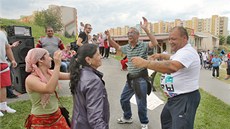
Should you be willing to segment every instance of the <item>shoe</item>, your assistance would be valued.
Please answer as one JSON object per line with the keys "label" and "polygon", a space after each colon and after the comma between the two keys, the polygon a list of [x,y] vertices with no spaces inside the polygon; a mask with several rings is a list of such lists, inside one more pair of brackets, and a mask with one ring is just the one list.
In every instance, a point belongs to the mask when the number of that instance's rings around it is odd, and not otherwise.
{"label": "shoe", "polygon": [[4,116],[4,115],[0,110],[0,117]]}
{"label": "shoe", "polygon": [[7,95],[7,98],[18,98],[18,96],[14,94],[10,94],[12,95]]}
{"label": "shoe", "polygon": [[131,124],[133,122],[132,118],[128,119],[125,119],[124,117],[120,117],[122,118],[117,119],[117,123],[120,124]]}
{"label": "shoe", "polygon": [[141,124],[141,129],[148,129],[148,124]]}
{"label": "shoe", "polygon": [[218,79],[220,78],[218,77],[217,77]]}
{"label": "shoe", "polygon": [[1,107],[0,106],[0,111],[4,111],[8,113],[15,113],[17,111],[13,109],[6,105]]}

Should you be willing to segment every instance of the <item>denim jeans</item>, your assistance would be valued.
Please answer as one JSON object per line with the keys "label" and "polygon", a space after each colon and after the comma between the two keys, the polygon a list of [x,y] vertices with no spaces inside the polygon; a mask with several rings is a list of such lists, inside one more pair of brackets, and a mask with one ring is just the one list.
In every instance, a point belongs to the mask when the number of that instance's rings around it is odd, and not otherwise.
{"label": "denim jeans", "polygon": [[71,62],[66,61],[62,61],[61,64],[61,71],[64,72],[68,72],[68,67],[70,63]]}
{"label": "denim jeans", "polygon": [[[147,83],[145,79],[143,78],[138,78],[138,81],[140,85],[141,95],[142,96],[138,97],[135,95],[138,108],[138,113],[139,119],[142,124],[147,124],[149,121],[147,115],[147,102],[146,98],[147,94]],[[131,108],[130,104],[130,100],[131,98],[135,93],[132,87],[128,85],[128,82],[126,82],[125,86],[122,92],[120,101],[123,112],[124,112],[123,115],[125,119],[130,119],[132,116]],[[133,81],[131,81],[131,85],[133,85]]]}

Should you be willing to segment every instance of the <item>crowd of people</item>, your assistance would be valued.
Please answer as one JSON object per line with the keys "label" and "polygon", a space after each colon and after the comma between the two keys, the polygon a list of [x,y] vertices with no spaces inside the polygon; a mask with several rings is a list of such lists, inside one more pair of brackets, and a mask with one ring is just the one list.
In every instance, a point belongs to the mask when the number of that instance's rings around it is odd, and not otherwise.
{"label": "crowd of people", "polygon": [[[179,26],[173,27],[169,34],[169,43],[171,46],[172,55],[165,52],[161,54],[157,53],[152,55],[148,58],[148,50],[158,45],[158,42],[155,37],[148,29],[148,20],[144,17],[140,25],[151,41],[146,43],[139,41],[140,34],[138,29],[130,27],[127,34],[128,38],[128,44],[121,46],[113,40],[108,30],[103,34],[94,35],[91,37],[92,26],[81,22],[81,26],[79,34],[76,39],[75,48],[71,48],[71,44],[64,45],[59,37],[54,36],[54,30],[50,26],[45,28],[46,36],[40,38],[36,48],[29,50],[25,59],[26,65],[25,71],[30,73],[25,81],[26,90],[32,104],[31,111],[25,123],[25,128],[36,128],[89,129],[109,129],[110,110],[107,92],[105,86],[106,85],[103,79],[103,73],[98,70],[102,63],[102,58],[109,58],[110,46],[126,55],[121,61],[122,69],[128,72],[126,81],[120,97],[120,105],[123,112],[120,118],[116,119],[118,124],[132,124],[133,118],[130,101],[131,97],[135,95],[137,104],[139,121],[141,129],[148,129],[147,97],[151,92],[152,87],[148,75],[148,69],[162,73],[161,82],[161,86],[168,99],[161,113],[161,125],[162,129],[193,129],[196,112],[200,102],[199,81],[199,75],[201,67],[213,69],[212,76],[219,78],[219,67],[222,62],[222,58],[219,58],[217,54],[212,54],[208,51],[197,52],[188,42],[189,37],[187,31],[184,27]],[[0,34],[1,50],[0,48],[1,57],[0,55],[1,70],[0,74],[1,78],[0,103],[0,116],[5,116],[1,111],[5,111],[9,113],[14,113],[17,111],[7,106],[6,100],[6,87],[11,86],[10,72],[6,57],[7,56],[10,61],[13,68],[17,66],[10,47],[6,38],[6,35],[1,29]],[[59,101],[58,94],[62,87],[57,80],[70,80],[70,88],[73,98],[73,109],[71,126],[69,126],[58,105]],[[226,80],[230,78],[230,52],[225,61],[227,65],[226,69],[227,73]],[[17,42],[13,45],[17,46]]]}
{"label": "crowd of people", "polygon": [[204,51],[198,50],[198,53],[200,58],[200,62],[201,68],[208,69],[208,70],[212,70],[212,74],[211,74],[213,78],[219,78],[220,74],[220,68],[222,64],[226,63],[226,69],[227,77],[226,75],[225,80],[228,80],[229,78],[229,65],[228,61],[230,58],[230,53],[227,53],[223,50],[219,51],[217,50],[209,51],[211,50]]}

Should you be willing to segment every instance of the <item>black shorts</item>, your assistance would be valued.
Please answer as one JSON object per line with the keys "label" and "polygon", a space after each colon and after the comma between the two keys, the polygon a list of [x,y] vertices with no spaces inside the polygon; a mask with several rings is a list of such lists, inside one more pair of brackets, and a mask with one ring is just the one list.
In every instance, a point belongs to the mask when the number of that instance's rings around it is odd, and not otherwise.
{"label": "black shorts", "polygon": [[227,71],[227,75],[230,75],[230,68],[227,68],[226,71]]}

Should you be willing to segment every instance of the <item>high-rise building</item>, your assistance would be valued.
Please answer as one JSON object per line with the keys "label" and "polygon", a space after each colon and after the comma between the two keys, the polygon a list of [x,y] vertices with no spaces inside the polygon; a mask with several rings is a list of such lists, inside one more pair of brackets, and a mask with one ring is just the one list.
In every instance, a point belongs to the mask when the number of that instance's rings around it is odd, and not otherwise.
{"label": "high-rise building", "polygon": [[204,22],[203,26],[204,24],[204,28],[203,32],[211,33],[212,23],[211,25],[212,21],[210,18],[206,18],[206,20],[205,18],[203,22]]}
{"label": "high-rise building", "polygon": [[[204,32],[209,33],[215,36],[217,36],[221,35],[226,37],[228,34],[228,29],[227,31],[228,25],[228,19],[227,17],[223,17],[216,15],[214,15],[210,18],[200,19],[196,17],[191,18],[193,19],[188,20],[184,20],[176,19],[172,22],[165,22],[161,20],[155,23],[149,23],[148,28],[150,31],[150,33],[160,34],[163,33],[168,33],[173,27],[178,26],[183,26],[193,31],[193,33],[198,32]],[[141,29],[140,24],[137,24],[136,27],[140,32],[141,36],[142,35],[146,33]],[[128,33],[128,26],[124,27],[126,28],[121,29],[122,31],[121,35],[125,34],[127,33],[123,33],[124,30],[123,29],[127,30]],[[120,35],[120,33],[115,33],[119,35]],[[115,29],[118,32],[120,32],[119,31]]]}
{"label": "high-rise building", "polygon": [[228,25],[228,17],[220,17],[219,24],[219,35],[227,36],[228,34],[228,29],[227,31]]}

